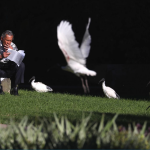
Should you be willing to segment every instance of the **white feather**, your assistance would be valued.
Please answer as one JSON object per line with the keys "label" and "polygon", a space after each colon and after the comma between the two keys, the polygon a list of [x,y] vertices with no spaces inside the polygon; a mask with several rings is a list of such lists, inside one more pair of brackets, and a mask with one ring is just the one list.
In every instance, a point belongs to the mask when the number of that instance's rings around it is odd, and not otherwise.
{"label": "white feather", "polygon": [[79,44],[76,42],[74,34],[72,30],[72,26],[68,23],[70,22],[65,21],[61,21],[60,25],[57,28],[57,34],[58,40],[58,44],[63,53],[65,57],[67,62],[71,59],[75,61],[77,61],[81,63],[81,64],[85,64],[85,61],[79,48]]}
{"label": "white feather", "polygon": [[86,29],[82,42],[81,46],[80,47],[83,57],[86,58],[90,55],[89,54],[91,46],[90,45],[91,41],[91,37],[89,33],[89,27],[91,20],[91,19],[90,17],[86,28]]}

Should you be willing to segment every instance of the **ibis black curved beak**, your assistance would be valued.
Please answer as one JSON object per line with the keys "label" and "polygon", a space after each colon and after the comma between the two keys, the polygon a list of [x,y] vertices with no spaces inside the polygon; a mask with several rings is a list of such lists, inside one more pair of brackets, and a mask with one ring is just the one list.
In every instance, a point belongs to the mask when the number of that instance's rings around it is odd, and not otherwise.
{"label": "ibis black curved beak", "polygon": [[28,81],[31,82],[34,78],[35,80],[35,76],[34,76]]}
{"label": "ibis black curved beak", "polygon": [[97,83],[99,84],[104,81],[106,80],[103,78]]}

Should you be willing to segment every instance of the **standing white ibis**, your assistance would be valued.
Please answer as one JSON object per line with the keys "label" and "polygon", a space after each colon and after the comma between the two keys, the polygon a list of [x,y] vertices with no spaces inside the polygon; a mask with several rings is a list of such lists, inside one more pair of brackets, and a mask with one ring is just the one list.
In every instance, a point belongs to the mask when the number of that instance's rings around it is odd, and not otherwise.
{"label": "standing white ibis", "polygon": [[35,76],[33,76],[29,81],[29,82],[32,81],[31,84],[32,87],[35,91],[40,92],[50,92],[54,90],[50,87],[46,85],[41,82],[35,82]]}
{"label": "standing white ibis", "polygon": [[102,84],[102,88],[105,95],[106,96],[109,98],[110,98],[120,99],[120,96],[111,88],[106,86],[105,83],[105,79],[104,78],[100,80],[99,83],[102,82],[104,82]]}
{"label": "standing white ibis", "polygon": [[86,66],[86,59],[89,55],[90,49],[91,37],[89,33],[89,27],[91,20],[90,18],[89,18],[85,33],[80,47],[79,46],[79,45],[75,39],[74,33],[72,29],[72,25],[69,22],[65,21],[61,21],[57,28],[57,32],[58,44],[59,47],[62,52],[63,53],[67,63],[67,66],[60,67],[64,70],[67,71],[68,71],[75,74],[76,76],[80,77],[82,84],[83,89],[85,94],[86,94],[90,92],[87,79],[87,76],[96,76],[96,72],[92,70],[89,70]]}

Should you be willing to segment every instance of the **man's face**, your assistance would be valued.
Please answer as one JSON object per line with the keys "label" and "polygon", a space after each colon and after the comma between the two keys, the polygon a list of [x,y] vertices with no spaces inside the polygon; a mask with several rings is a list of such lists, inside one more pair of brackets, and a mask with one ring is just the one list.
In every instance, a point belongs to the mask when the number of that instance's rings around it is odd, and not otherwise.
{"label": "man's face", "polygon": [[13,36],[7,35],[6,33],[6,35],[3,39],[1,36],[1,40],[3,44],[3,46],[10,46],[11,43],[13,39]]}

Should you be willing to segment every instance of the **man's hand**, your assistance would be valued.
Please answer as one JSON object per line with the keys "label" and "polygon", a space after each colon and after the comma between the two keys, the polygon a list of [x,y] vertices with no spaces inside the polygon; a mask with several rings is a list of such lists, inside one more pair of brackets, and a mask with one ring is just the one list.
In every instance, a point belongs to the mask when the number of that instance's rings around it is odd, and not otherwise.
{"label": "man's hand", "polygon": [[7,52],[3,52],[3,57],[5,58],[9,56],[11,54],[9,53],[6,51]]}
{"label": "man's hand", "polygon": [[10,45],[4,45],[4,48],[5,50],[12,49],[14,48]]}

